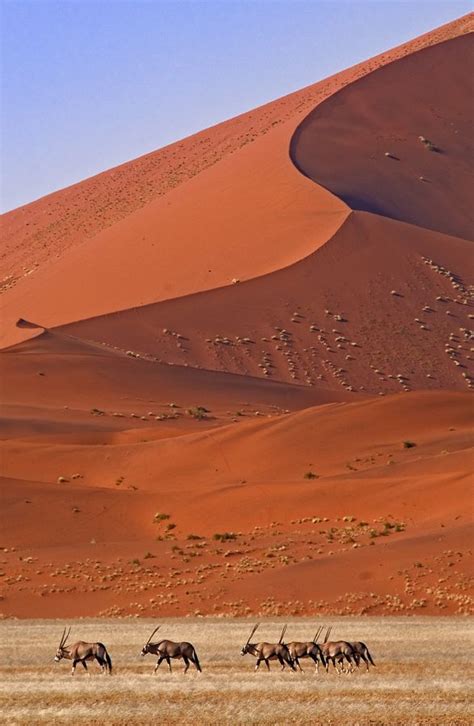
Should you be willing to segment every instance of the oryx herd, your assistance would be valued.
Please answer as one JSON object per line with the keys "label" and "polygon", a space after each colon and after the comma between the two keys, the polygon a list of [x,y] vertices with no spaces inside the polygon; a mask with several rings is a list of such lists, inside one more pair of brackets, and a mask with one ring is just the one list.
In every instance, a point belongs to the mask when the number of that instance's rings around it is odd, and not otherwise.
{"label": "oryx herd", "polygon": [[[317,673],[320,662],[328,673],[330,663],[338,674],[351,673],[364,662],[368,672],[370,665],[376,666],[365,643],[341,640],[335,641],[328,640],[333,626],[327,628],[323,642],[317,643],[324,626],[319,627],[312,641],[298,641],[284,642],[287,626],[283,628],[278,643],[270,643],[265,641],[251,642],[260,624],[255,624],[247,641],[241,650],[241,655],[250,654],[256,658],[255,672],[263,661],[270,671],[270,661],[278,661],[283,671],[287,666],[292,672],[303,671],[300,663],[301,659],[308,658],[312,660]],[[72,645],[66,644],[71,631],[64,628],[54,660],[58,662],[63,659],[73,660],[71,675],[74,675],[77,664],[81,663],[88,674],[87,661],[97,661],[103,674],[112,674],[112,661],[104,644],[99,642],[93,643],[78,641]],[[141,657],[150,654],[157,656],[157,661],[153,672],[155,673],[164,659],[172,673],[171,659],[182,659],[184,663],[184,674],[188,671],[191,662],[198,672],[203,672],[195,648],[190,642],[176,642],[166,639],[151,641],[161,626],[156,626],[140,652]]]}

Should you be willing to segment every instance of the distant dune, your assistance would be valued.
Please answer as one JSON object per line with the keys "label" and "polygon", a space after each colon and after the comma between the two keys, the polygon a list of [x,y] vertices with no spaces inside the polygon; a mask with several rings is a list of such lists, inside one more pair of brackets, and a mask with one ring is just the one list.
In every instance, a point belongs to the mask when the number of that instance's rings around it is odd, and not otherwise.
{"label": "distant dune", "polygon": [[246,614],[250,612],[465,613],[471,610],[470,500],[472,488],[473,287],[472,244],[472,83],[472,16],[467,16],[404,45],[279,100],[8,213],[1,220],[4,232],[0,369],[3,381],[1,431],[4,518],[3,613],[21,616],[222,613]]}

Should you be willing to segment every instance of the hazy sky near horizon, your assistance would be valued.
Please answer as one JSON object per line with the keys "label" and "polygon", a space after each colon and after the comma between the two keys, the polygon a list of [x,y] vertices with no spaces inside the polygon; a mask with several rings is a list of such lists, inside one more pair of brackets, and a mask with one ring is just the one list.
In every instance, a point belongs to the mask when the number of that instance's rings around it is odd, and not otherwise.
{"label": "hazy sky near horizon", "polygon": [[2,12],[2,211],[9,210],[238,114],[314,82],[471,11],[469,0],[26,0],[2,0]]}

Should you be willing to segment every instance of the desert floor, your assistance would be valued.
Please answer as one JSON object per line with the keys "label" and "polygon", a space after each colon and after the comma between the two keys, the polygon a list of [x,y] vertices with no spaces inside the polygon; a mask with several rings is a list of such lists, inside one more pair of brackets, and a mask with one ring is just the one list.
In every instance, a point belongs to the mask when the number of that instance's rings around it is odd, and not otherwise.
{"label": "desert floor", "polygon": [[[332,621],[334,638],[361,639],[368,644],[376,664],[367,674],[363,668],[351,675],[316,674],[312,666],[303,661],[304,673],[281,672],[274,664],[271,672],[254,672],[254,659],[250,656],[241,657],[240,652],[253,623],[243,619],[170,619],[162,621],[163,637],[191,640],[195,645],[203,668],[203,674],[190,671],[185,677],[177,661],[170,675],[162,665],[157,675],[153,675],[154,657],[140,658],[139,652],[157,621],[129,619],[117,620],[79,620],[72,623],[72,637],[104,641],[111,653],[114,669],[113,677],[101,676],[95,666],[91,666],[92,677],[88,678],[81,668],[72,680],[69,661],[54,664],[53,659],[64,623],[60,621],[4,621],[1,625],[1,671],[0,722],[11,724],[54,724],[102,722],[109,725],[162,723],[171,724],[334,724],[342,725],[383,724],[470,724],[474,715],[469,668],[473,656],[471,620],[464,618],[408,618],[349,618]],[[317,625],[315,620],[295,618],[288,621],[288,639],[310,639]],[[284,621],[268,620],[260,624],[261,639],[277,640]]]}

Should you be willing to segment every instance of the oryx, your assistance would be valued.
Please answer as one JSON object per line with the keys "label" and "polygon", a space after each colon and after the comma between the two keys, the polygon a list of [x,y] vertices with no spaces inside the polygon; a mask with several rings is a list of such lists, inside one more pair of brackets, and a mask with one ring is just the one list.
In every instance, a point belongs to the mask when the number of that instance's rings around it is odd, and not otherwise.
{"label": "oryx", "polygon": [[64,658],[73,661],[71,675],[75,675],[75,669],[78,663],[81,663],[90,677],[87,666],[86,661],[90,661],[97,660],[101,668],[102,673],[112,673],[112,662],[105,646],[99,642],[91,643],[82,641],[78,641],[72,645],[68,646],[67,642],[71,629],[70,627],[67,633],[65,627],[54,660],[57,662]]}
{"label": "oryx", "polygon": [[348,641],[340,641],[328,642],[329,636],[332,630],[332,626],[329,626],[327,630],[324,642],[321,645],[321,650],[326,660],[326,673],[329,669],[329,663],[331,662],[338,674],[345,672],[344,665],[345,660],[350,664],[350,672],[353,672],[356,661],[354,648]]}
{"label": "oryx", "polygon": [[253,628],[247,642],[243,647],[241,651],[242,657],[248,653],[257,658],[255,669],[258,670],[261,662],[264,661],[269,671],[270,669],[269,660],[279,660],[283,670],[287,664],[294,671],[296,670],[289,652],[287,645],[283,643],[283,638],[287,628],[286,624],[282,631],[279,642],[275,644],[266,642],[250,643],[250,641],[260,624],[256,624]]}
{"label": "oryx", "polygon": [[203,672],[194,646],[188,642],[179,642],[179,643],[164,639],[158,642],[151,642],[151,640],[161,626],[157,626],[141,650],[141,656],[144,656],[148,653],[159,656],[154,671],[155,674],[163,660],[166,660],[170,672],[172,672],[171,663],[171,659],[183,659],[185,665],[184,672],[185,674],[189,668],[190,661],[199,672]]}
{"label": "oryx", "polygon": [[290,655],[293,661],[299,669],[301,671],[303,671],[299,662],[299,658],[311,658],[315,664],[316,671],[319,671],[319,660],[325,667],[326,661],[321,648],[317,643],[317,640],[323,628],[321,625],[317,631],[312,641],[303,642],[293,641],[287,644]]}
{"label": "oryx", "polygon": [[358,668],[362,659],[365,663],[367,672],[369,669],[369,663],[375,667],[375,664],[367,646],[365,643],[359,641],[355,642],[350,641],[350,644],[354,651],[354,659]]}

